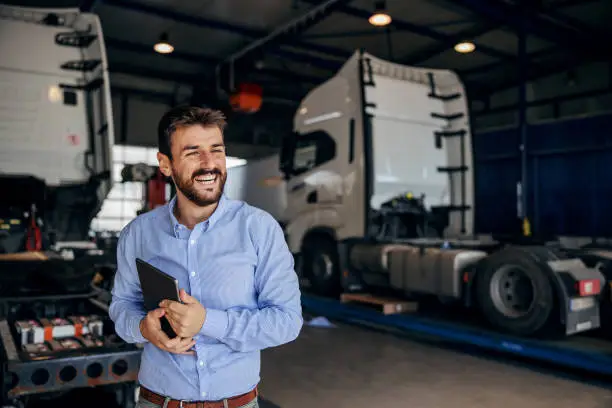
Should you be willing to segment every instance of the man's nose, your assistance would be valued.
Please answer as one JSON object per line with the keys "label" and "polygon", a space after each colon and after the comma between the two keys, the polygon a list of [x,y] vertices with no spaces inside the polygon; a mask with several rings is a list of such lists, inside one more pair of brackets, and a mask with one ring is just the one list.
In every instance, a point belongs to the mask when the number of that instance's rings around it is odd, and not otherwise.
{"label": "man's nose", "polygon": [[202,152],[204,153],[200,154],[200,163],[201,167],[207,167],[211,166],[213,162],[212,159],[212,155],[208,152]]}

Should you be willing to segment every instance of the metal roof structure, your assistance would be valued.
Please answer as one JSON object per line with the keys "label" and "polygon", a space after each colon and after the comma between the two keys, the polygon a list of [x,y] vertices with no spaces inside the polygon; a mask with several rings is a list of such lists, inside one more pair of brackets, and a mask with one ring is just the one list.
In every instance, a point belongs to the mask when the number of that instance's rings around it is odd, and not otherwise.
{"label": "metal roof structure", "polygon": [[[374,0],[85,0],[34,1],[12,1],[24,5],[78,6],[83,10],[92,10],[100,16],[105,34],[111,71],[198,85],[213,80],[216,66],[235,55],[235,78],[260,82],[268,93],[298,99],[311,86],[330,76],[355,49],[361,48],[380,57],[408,64],[455,70],[460,73],[474,96],[478,97],[517,85],[519,61],[518,32],[523,28],[527,35],[528,78],[533,79],[566,70],[586,61],[612,60],[612,51],[597,42],[612,37],[608,23],[612,18],[612,8],[607,0],[534,0],[525,2],[506,0],[387,0],[385,6],[393,21],[386,27],[374,27],[367,21],[376,5]],[[162,34],[166,34],[175,51],[167,56],[155,53],[152,48]],[[462,41],[472,41],[476,46],[474,52],[463,54],[454,51],[454,45]]]}

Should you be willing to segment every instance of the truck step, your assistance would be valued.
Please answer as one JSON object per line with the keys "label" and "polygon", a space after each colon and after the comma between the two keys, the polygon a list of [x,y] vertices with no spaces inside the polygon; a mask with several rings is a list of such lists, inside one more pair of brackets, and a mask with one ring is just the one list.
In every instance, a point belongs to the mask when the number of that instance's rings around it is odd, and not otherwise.
{"label": "truck step", "polygon": [[454,172],[464,172],[468,170],[468,167],[466,166],[451,166],[449,167],[439,167],[437,168],[438,172],[449,172],[447,173]]}
{"label": "truck step", "polygon": [[431,113],[431,117],[434,118],[438,119],[442,119],[450,121],[462,118],[464,115],[463,113],[459,113],[447,115],[438,113]]}
{"label": "truck step", "polygon": [[434,133],[436,137],[445,138],[456,137],[465,136],[467,132],[464,128],[460,130],[452,131],[435,131]]}
{"label": "truck step", "polygon": [[96,35],[90,34],[86,32],[74,31],[76,32],[64,32],[56,34],[55,39],[55,43],[59,45],[83,48],[87,47],[97,38]]}
{"label": "truck step", "polygon": [[418,302],[401,300],[383,297],[380,297],[369,294],[361,293],[343,293],[340,296],[341,303],[345,303],[354,302],[373,307],[380,311],[381,313],[386,315],[403,313],[408,312],[414,312],[418,310]]}
{"label": "truck step", "polygon": [[92,91],[98,89],[103,85],[104,81],[102,78],[97,78],[84,85],[59,84],[60,89],[75,90],[83,90],[87,92]]}
{"label": "truck step", "polygon": [[460,129],[462,130],[452,131],[436,131],[434,132],[435,140],[435,145],[437,149],[442,149],[442,141],[444,138],[459,137],[463,138],[466,134],[468,132],[464,129]]}
{"label": "truck step", "polygon": [[437,99],[444,101],[451,101],[457,99],[461,97],[461,94],[459,93],[445,95],[441,95],[433,93],[429,93],[428,95],[430,98]]}
{"label": "truck step", "polygon": [[102,61],[98,59],[93,59],[91,60],[79,60],[69,61],[61,65],[61,68],[67,70],[72,70],[85,72],[94,70]]}

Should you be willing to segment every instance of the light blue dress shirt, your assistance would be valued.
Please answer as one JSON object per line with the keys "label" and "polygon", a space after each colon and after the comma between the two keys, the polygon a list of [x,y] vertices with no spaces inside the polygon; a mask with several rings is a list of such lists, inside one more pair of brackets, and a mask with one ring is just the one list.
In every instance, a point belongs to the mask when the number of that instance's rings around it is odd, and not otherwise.
{"label": "light blue dress shirt", "polygon": [[[179,223],[173,214],[176,197],[166,205],[139,216],[128,224],[121,233],[118,244],[117,257],[118,264],[112,291],[112,300],[109,313],[118,335],[128,343],[144,343],[139,378],[140,384],[153,391],[172,398],[190,401],[224,399],[253,390],[260,380],[260,350],[290,342],[297,338],[303,324],[298,279],[294,269],[294,260],[286,244],[282,230],[277,221],[267,212],[223,195],[217,208],[208,220],[197,225],[191,230]],[[143,307],[142,292],[134,262],[137,257],[149,262],[177,279],[181,288],[194,297],[208,310],[201,332],[196,337],[195,356],[172,354],[159,349],[145,339],[140,332],[139,323],[146,313]]]}

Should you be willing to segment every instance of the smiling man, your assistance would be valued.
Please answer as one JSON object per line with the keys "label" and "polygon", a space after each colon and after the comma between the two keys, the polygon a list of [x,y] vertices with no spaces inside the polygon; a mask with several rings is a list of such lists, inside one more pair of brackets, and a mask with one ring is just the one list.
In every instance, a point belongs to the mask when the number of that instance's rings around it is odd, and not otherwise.
{"label": "smiling man", "polygon": [[[110,314],[119,336],[129,343],[144,343],[139,379],[141,389],[138,408],[200,408],[258,407],[257,386],[260,380],[260,350],[293,341],[297,337],[303,324],[298,281],[292,257],[279,224],[265,211],[226,197],[223,192],[227,176],[224,139],[225,117],[218,111],[196,107],[178,107],[169,111],[161,118],[158,128],[159,149],[158,158],[160,170],[174,181],[177,191],[176,196],[166,205],[141,215],[127,225],[121,233],[117,253],[118,266],[113,287]],[[163,300],[158,308],[148,313],[144,310],[142,293],[135,265],[135,258],[142,258],[179,280],[181,302]],[[166,318],[178,336],[170,340],[162,330],[160,320]]]}

